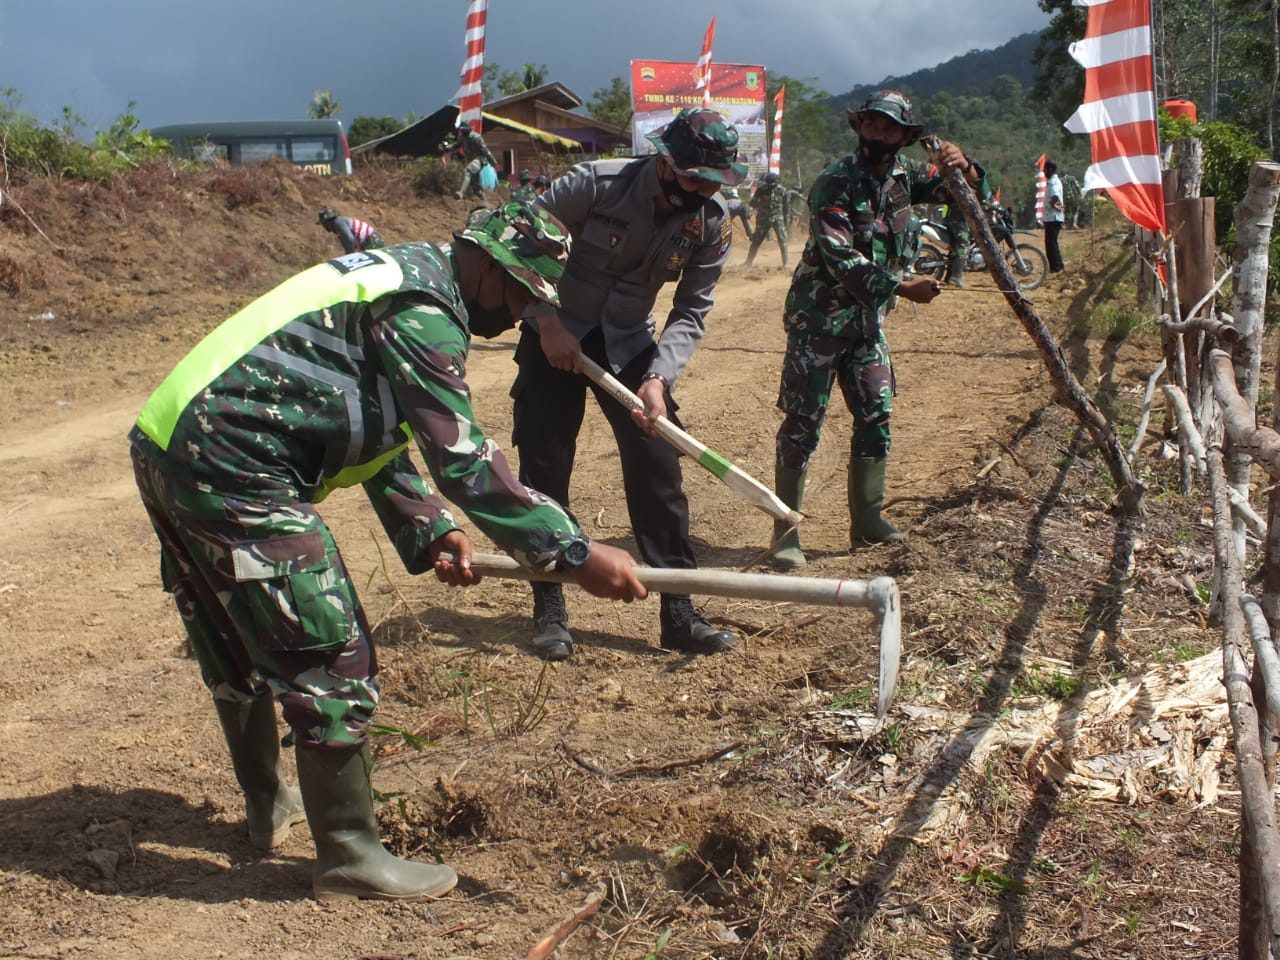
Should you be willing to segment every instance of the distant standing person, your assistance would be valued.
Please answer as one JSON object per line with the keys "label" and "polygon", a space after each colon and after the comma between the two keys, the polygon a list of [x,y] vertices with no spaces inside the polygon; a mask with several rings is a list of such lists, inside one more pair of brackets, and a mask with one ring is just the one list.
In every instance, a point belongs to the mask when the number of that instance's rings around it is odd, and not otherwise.
{"label": "distant standing person", "polygon": [[[795,510],[802,506],[810,458],[816,450],[833,388],[837,384],[854,419],[847,476],[851,547],[900,539],[904,535],[881,517],[890,439],[890,416],[895,383],[883,327],[887,308],[895,297],[927,305],[941,290],[932,276],[901,279],[896,274],[910,255],[912,204],[949,202],[944,174],[955,169],[985,195],[984,171],[954,143],[942,142],[936,159],[941,169],[931,174],[929,165],[899,155],[922,136],[923,125],[913,121],[910,101],[898,91],[882,90],[846,114],[859,140],[856,152],[828,166],[816,179],[809,194],[810,234],[786,298],[783,318],[787,339],[777,404],[784,416],[776,438],[776,494]],[[775,523],[773,561],[782,570],[805,564],[797,532]]]}
{"label": "distant standing person", "polygon": [[498,162],[488,148],[481,134],[473,129],[468,122],[460,122],[457,127],[455,141],[446,148],[465,164],[459,189],[456,193],[457,198],[461,199],[467,196],[483,196],[484,192],[481,183],[481,171],[484,165],[488,164],[496,170]]}
{"label": "distant standing person", "polygon": [[333,209],[326,207],[321,210],[318,217],[318,223],[327,231],[337,236],[347,254],[365,250],[371,250],[386,247],[385,242],[376,229],[368,222],[355,218],[338,215]]}
{"label": "distant standing person", "polygon": [[751,266],[761,245],[771,231],[775,234],[780,248],[782,265],[788,267],[787,231],[785,206],[786,192],[777,173],[768,172],[761,178],[751,202],[755,217],[756,229],[744,265]]}
{"label": "distant standing person", "polygon": [[1065,170],[1060,173],[1063,190],[1064,212],[1064,223],[1066,229],[1078,229],[1081,225],[1083,196],[1080,182],[1075,176]]}
{"label": "distant standing person", "polygon": [[1045,248],[1050,272],[1056,273],[1065,269],[1059,243],[1060,234],[1063,228],[1065,207],[1062,183],[1057,173],[1057,165],[1051,161],[1045,161],[1044,172],[1047,178],[1043,210],[1042,214]]}
{"label": "distant standing person", "polygon": [[516,201],[529,202],[536,198],[538,194],[534,187],[534,175],[529,169],[522,169],[519,175],[519,185],[511,192],[510,201]]}

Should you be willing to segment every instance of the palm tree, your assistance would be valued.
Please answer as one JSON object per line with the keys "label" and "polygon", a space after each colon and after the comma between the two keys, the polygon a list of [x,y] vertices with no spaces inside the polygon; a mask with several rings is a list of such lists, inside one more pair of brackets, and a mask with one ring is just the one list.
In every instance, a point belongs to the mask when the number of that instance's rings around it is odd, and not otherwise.
{"label": "palm tree", "polygon": [[315,94],[307,111],[308,116],[315,119],[326,119],[341,113],[342,105],[330,90],[319,90]]}

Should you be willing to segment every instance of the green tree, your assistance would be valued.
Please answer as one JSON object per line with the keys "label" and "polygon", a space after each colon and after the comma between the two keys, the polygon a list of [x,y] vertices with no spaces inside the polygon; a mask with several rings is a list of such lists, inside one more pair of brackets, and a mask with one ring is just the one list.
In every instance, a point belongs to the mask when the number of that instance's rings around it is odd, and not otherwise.
{"label": "green tree", "polygon": [[610,80],[610,85],[596,90],[587,104],[588,114],[595,119],[625,129],[629,128],[633,114],[633,103],[629,83],[619,76],[615,76]]}
{"label": "green tree", "polygon": [[333,117],[341,113],[342,108],[341,104],[330,90],[318,90],[314,95],[311,102],[306,111],[308,116],[314,119],[324,119]]}
{"label": "green tree", "polygon": [[498,80],[499,91],[505,96],[509,96],[541,86],[547,82],[548,70],[545,65],[537,65],[526,63],[522,67],[520,72],[508,71],[502,72]]}
{"label": "green tree", "polygon": [[389,116],[376,117],[372,116],[360,116],[353,119],[348,130],[349,145],[356,146],[389,135],[398,131],[408,124]]}
{"label": "green tree", "polygon": [[781,174],[784,183],[808,185],[816,174],[837,157],[848,153],[851,142],[842,112],[833,111],[830,94],[817,86],[815,78],[797,78],[779,74],[769,77],[766,89],[769,119],[767,134],[772,142],[773,100],[781,86],[786,85],[781,152]]}

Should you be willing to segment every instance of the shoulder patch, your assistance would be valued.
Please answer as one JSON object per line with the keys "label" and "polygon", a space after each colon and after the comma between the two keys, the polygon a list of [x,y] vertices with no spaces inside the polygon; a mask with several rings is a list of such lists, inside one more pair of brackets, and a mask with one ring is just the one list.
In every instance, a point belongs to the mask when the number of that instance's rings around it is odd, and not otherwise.
{"label": "shoulder patch", "polygon": [[365,251],[358,251],[353,253],[344,255],[330,260],[328,264],[340,273],[345,275],[359,269],[379,264],[384,261]]}

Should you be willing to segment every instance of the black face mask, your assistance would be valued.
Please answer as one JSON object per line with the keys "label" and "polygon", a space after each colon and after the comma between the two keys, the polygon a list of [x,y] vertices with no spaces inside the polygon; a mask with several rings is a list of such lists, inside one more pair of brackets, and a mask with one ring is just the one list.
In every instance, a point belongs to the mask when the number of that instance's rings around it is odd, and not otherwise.
{"label": "black face mask", "polygon": [[859,154],[862,160],[870,165],[875,166],[888,162],[897,154],[902,145],[894,144],[859,136]]}
{"label": "black face mask", "polygon": [[687,190],[679,182],[674,174],[670,180],[659,178],[664,197],[675,210],[681,212],[692,212],[698,210],[709,200],[696,190]]}
{"label": "black face mask", "polygon": [[466,303],[469,328],[472,334],[487,338],[495,337],[514,327],[516,319],[506,305],[486,308],[478,304]]}

